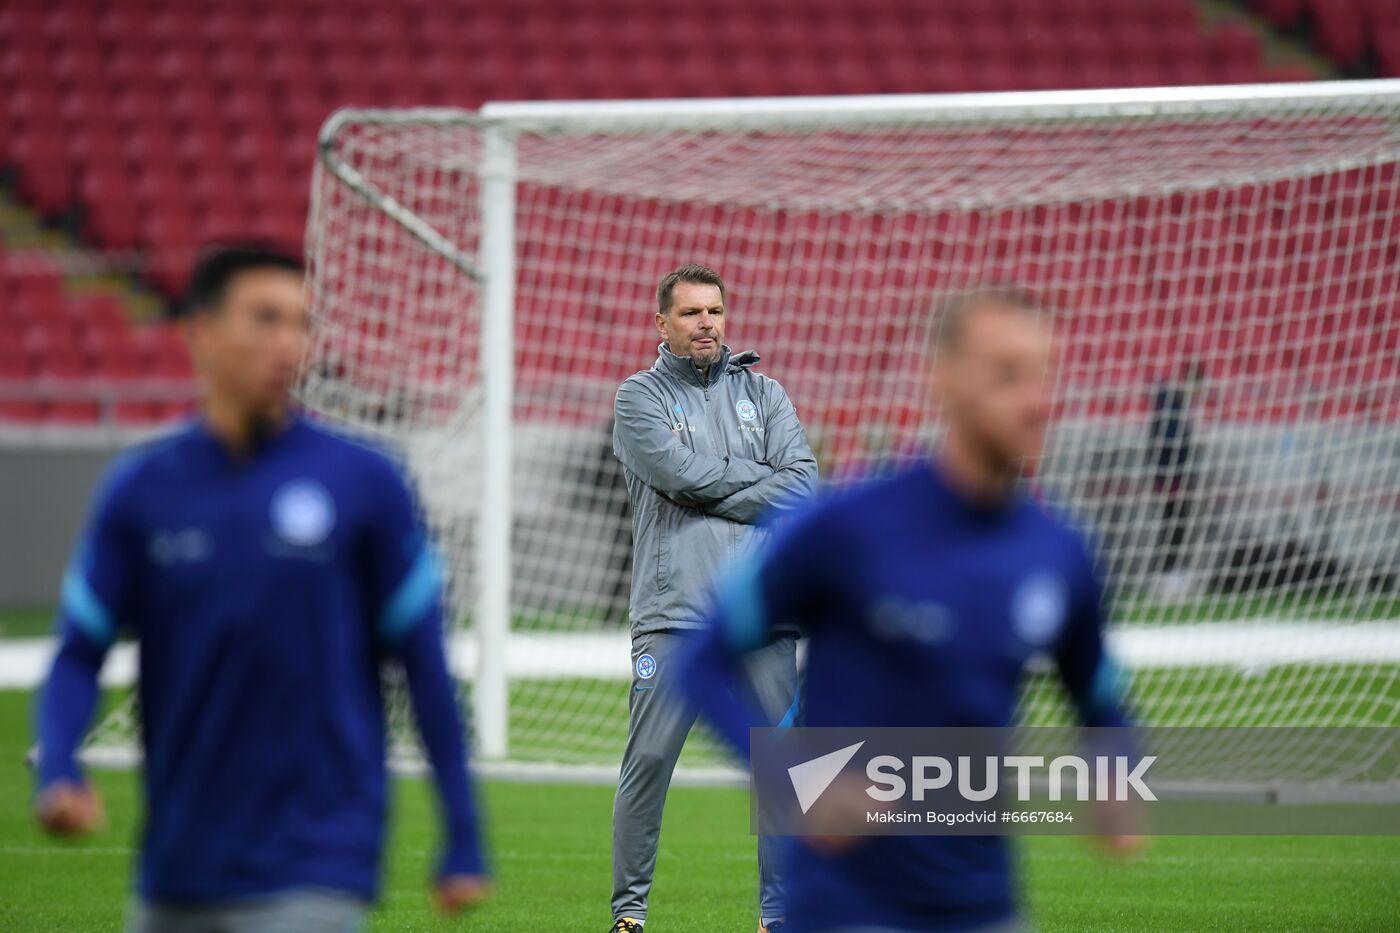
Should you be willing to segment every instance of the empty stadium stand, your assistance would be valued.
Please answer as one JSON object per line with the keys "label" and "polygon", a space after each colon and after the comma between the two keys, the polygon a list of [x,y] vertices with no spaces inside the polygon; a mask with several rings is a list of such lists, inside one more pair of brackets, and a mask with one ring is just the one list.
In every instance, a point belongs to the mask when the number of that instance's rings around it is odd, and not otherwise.
{"label": "empty stadium stand", "polygon": [[189,409],[192,396],[190,361],[172,324],[132,325],[119,300],[101,292],[79,295],[65,294],[61,272],[44,252],[0,252],[0,332],[6,336],[0,343],[0,421],[27,423],[89,424],[98,422],[145,423],[176,417]]}
{"label": "empty stadium stand", "polygon": [[[17,198],[47,220],[65,223],[88,248],[137,258],[144,284],[170,299],[180,292],[199,244],[232,236],[255,237],[297,248],[304,228],[316,132],[328,113],[342,105],[477,105],[489,99],[664,97],[958,91],[1293,80],[1311,74],[1265,66],[1255,31],[1237,23],[1203,27],[1192,0],[721,0],[700,7],[686,0],[514,0],[510,2],[314,0],[124,0],[9,0],[0,11],[0,164]],[[168,417],[188,403],[188,366],[168,326],[133,326],[113,296],[66,294],[60,272],[40,254],[11,252],[0,261],[0,420],[31,422],[149,421]],[[1258,1],[1255,5],[1284,25],[1308,11],[1317,18],[1319,42],[1341,61],[1400,53],[1400,34],[1333,22],[1326,0]],[[1395,2],[1369,0],[1376,17]]]}

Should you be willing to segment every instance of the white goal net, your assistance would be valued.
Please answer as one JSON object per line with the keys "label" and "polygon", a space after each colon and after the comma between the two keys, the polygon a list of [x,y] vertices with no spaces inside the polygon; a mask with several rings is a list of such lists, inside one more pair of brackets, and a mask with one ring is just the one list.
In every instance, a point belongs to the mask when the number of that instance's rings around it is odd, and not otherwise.
{"label": "white goal net", "polygon": [[[1400,81],[1340,84],[891,98],[491,105],[481,111],[343,111],[325,129],[308,243],[317,338],[301,392],[308,407],[393,442],[406,457],[453,575],[454,659],[472,700],[479,756],[544,768],[566,766],[614,776],[627,726],[629,522],[623,482],[610,450],[612,400],[619,382],[654,361],[653,289],[666,271],[691,260],[716,267],[728,283],[729,344],[754,350],[795,401],[826,478],[840,481],[920,449],[937,430],[920,378],[927,313],[941,295],[976,283],[1019,283],[1037,292],[1051,313],[1061,346],[1052,432],[1033,481],[1072,508],[1096,535],[1117,596],[1111,643],[1130,671],[1138,716],[1150,725],[1400,725]],[[1057,722],[1059,698],[1048,676],[1029,681],[1021,718]],[[726,761],[701,735],[681,761],[692,772]]]}

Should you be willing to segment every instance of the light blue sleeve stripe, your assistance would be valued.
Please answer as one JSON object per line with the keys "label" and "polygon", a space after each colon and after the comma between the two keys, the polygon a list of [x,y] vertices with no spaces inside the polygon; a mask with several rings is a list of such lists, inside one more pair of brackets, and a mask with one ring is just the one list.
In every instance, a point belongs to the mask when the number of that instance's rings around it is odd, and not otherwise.
{"label": "light blue sleeve stripe", "polygon": [[62,612],[72,620],[99,647],[108,647],[115,637],[115,628],[109,611],[94,592],[83,574],[75,567],[70,567],[65,574],[61,590]]}
{"label": "light blue sleeve stripe", "polygon": [[1126,694],[1127,678],[1123,669],[1105,650],[1101,657],[1090,686],[1087,699],[1088,708],[1095,711],[1121,708]]}
{"label": "light blue sleeve stripe", "polygon": [[734,566],[727,579],[723,582],[720,598],[720,621],[726,641],[734,651],[743,652],[754,650],[763,644],[768,634],[768,623],[759,576],[760,564],[752,559]]}
{"label": "light blue sleeve stripe", "polygon": [[439,601],[441,589],[441,572],[439,562],[430,546],[424,545],[414,563],[387,603],[381,615],[379,626],[380,637],[388,641],[398,641],[407,635]]}
{"label": "light blue sleeve stripe", "polygon": [[791,704],[780,721],[777,723],[776,729],[783,730],[790,728],[795,724],[798,714],[800,706],[800,693],[795,693]]}

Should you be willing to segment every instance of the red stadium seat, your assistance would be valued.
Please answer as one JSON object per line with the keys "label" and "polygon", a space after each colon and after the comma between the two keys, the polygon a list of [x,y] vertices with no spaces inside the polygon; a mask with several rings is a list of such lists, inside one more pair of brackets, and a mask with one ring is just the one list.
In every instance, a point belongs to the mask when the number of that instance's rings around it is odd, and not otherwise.
{"label": "red stadium seat", "polygon": [[60,133],[38,132],[19,136],[10,140],[9,151],[10,157],[18,168],[18,190],[22,197],[29,201],[44,215],[54,217],[62,213],[73,200],[75,167],[68,157],[66,140]]}
{"label": "red stadium seat", "polygon": [[17,307],[43,311],[61,306],[63,298],[61,273],[59,269],[44,256],[32,253],[9,253],[6,263],[6,289],[12,302]]}
{"label": "red stadium seat", "polygon": [[166,325],[149,325],[132,331],[130,345],[145,361],[148,377],[181,380],[189,379],[193,374],[192,366],[183,340],[173,327]]}
{"label": "red stadium seat", "polygon": [[1339,4],[1332,0],[1307,0],[1306,5],[1313,22],[1313,40],[1318,48],[1344,68],[1356,63],[1366,51],[1366,23],[1354,4]]}
{"label": "red stadium seat", "polygon": [[30,345],[44,348],[34,358],[38,377],[43,378],[64,380],[81,378],[87,374],[88,368],[86,357],[74,346],[46,345],[30,340]]}
{"label": "red stadium seat", "polygon": [[115,188],[102,197],[85,199],[85,217],[83,229],[85,236],[97,245],[115,249],[129,249],[137,245],[140,213],[140,207],[130,188]]}
{"label": "red stadium seat", "polygon": [[1400,76],[1400,16],[1382,28],[1376,35],[1376,51],[1382,73],[1391,76]]}
{"label": "red stadium seat", "polygon": [[179,242],[162,246],[150,251],[147,258],[145,276],[154,288],[170,300],[178,299],[183,293],[188,283],[198,250],[198,237],[192,235]]}
{"label": "red stadium seat", "polygon": [[1212,49],[1217,60],[1243,63],[1258,67],[1261,51],[1258,34],[1248,26],[1242,23],[1226,23],[1217,28],[1211,38]]}
{"label": "red stadium seat", "polygon": [[11,342],[0,345],[0,382],[7,381],[20,381],[27,380],[33,375],[34,367],[30,355],[19,346]]}
{"label": "red stadium seat", "polygon": [[1296,23],[1301,16],[1304,8],[1304,0],[1251,0],[1250,5],[1259,11],[1277,27],[1289,27]]}
{"label": "red stadium seat", "polygon": [[119,401],[113,406],[112,415],[114,420],[120,424],[149,424],[159,420],[159,408],[148,401]]}
{"label": "red stadium seat", "polygon": [[45,421],[61,424],[84,425],[97,424],[101,419],[101,409],[98,402],[72,399],[53,400],[46,408]]}
{"label": "red stadium seat", "polygon": [[109,294],[96,293],[69,297],[66,303],[66,309],[69,319],[79,326],[85,340],[97,335],[98,339],[114,339],[119,335],[123,340],[130,323],[119,299]]}
{"label": "red stadium seat", "polygon": [[151,371],[148,357],[130,342],[109,342],[91,349],[89,357],[93,374],[99,377],[111,379],[136,379],[148,377]]}
{"label": "red stadium seat", "polygon": [[47,420],[47,412],[44,405],[38,401],[22,400],[11,400],[0,396],[0,422],[27,424],[36,424]]}

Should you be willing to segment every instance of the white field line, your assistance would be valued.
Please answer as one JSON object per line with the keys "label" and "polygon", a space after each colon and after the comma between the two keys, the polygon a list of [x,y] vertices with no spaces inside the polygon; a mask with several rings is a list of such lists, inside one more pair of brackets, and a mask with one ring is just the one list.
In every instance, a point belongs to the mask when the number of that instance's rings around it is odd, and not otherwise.
{"label": "white field line", "polygon": [[[1400,620],[1365,622],[1257,619],[1177,625],[1118,627],[1110,631],[1109,640],[1114,654],[1130,669],[1163,669],[1201,666],[1225,666],[1253,672],[1284,664],[1371,664],[1400,663]],[[553,679],[578,677],[623,680],[631,676],[630,641],[626,632],[601,633],[515,633],[508,638],[506,660],[508,678]],[[53,637],[0,641],[0,689],[34,688],[44,677],[56,646]],[[126,642],[113,648],[101,673],[103,686],[126,686],[134,682],[137,671],[136,649]],[[473,679],[478,663],[477,641],[467,633],[453,636],[449,648],[451,668],[460,679]]]}

